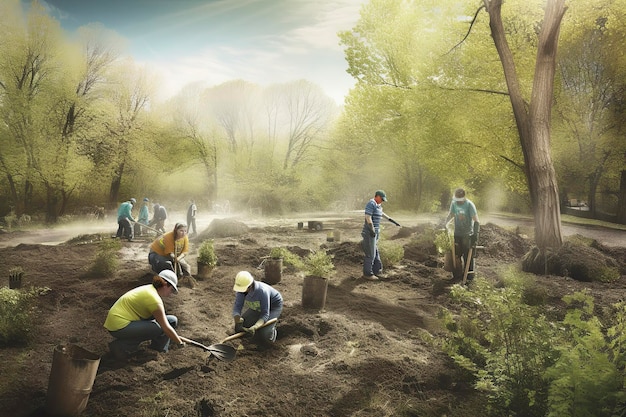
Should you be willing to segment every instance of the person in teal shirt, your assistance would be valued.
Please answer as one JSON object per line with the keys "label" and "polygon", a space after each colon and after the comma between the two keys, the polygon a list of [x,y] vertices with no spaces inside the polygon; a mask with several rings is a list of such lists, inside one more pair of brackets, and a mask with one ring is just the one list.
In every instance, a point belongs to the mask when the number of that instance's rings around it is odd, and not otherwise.
{"label": "person in teal shirt", "polygon": [[132,242],[133,236],[133,228],[131,222],[135,222],[132,212],[133,207],[136,202],[136,198],[131,198],[131,199],[120,204],[117,214],[118,228],[116,235],[117,238],[121,238],[123,237]]}
{"label": "person in teal shirt", "polygon": [[[477,211],[473,202],[466,198],[465,191],[462,187],[455,190],[446,221],[446,223],[454,217],[454,236],[455,246],[458,248],[456,253],[461,255],[464,267],[460,270],[465,271],[465,265],[469,264],[468,276],[467,277],[468,282],[474,278],[474,256],[468,259],[470,246],[475,248],[478,240],[480,226]],[[454,279],[459,279],[463,276],[454,275]],[[458,271],[454,271],[453,274],[458,274]]]}

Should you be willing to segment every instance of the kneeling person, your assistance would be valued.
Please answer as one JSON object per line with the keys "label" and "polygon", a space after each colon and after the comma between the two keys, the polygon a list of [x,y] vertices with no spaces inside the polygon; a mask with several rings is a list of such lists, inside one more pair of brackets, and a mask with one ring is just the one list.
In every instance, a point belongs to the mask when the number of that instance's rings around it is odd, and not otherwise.
{"label": "kneeling person", "polygon": [[264,323],[272,319],[280,317],[283,307],[283,298],[279,291],[268,284],[260,281],[255,281],[251,274],[246,271],[241,271],[236,275],[235,282],[233,289],[236,293],[232,314],[233,314],[235,325],[235,332],[245,331],[253,336],[253,340],[266,347],[272,344],[276,339],[276,323],[263,327]]}
{"label": "kneeling person", "polygon": [[178,323],[177,317],[173,315],[166,315],[162,298],[178,293],[177,286],[178,282],[175,272],[164,270],[153,278],[152,283],[140,286],[125,293],[115,302],[109,311],[105,321],[104,326],[115,339],[109,343],[109,347],[116,359],[124,360],[137,351],[142,341],[151,340],[150,348],[160,352],[168,352],[170,341],[174,341],[177,345],[184,346],[184,342],[180,338],[175,329]]}

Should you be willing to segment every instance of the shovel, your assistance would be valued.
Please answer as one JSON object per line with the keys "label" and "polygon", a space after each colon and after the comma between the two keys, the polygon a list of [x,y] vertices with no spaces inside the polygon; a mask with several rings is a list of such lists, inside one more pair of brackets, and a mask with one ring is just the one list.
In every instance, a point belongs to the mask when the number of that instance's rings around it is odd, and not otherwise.
{"label": "shovel", "polygon": [[469,270],[469,269],[472,259],[474,247],[470,247],[469,251],[468,252],[467,261],[465,267],[465,269],[462,282],[463,284],[463,286],[466,282]]}
{"label": "shovel", "polygon": [[229,362],[235,359],[236,354],[236,350],[231,346],[223,344],[217,344],[206,346],[201,343],[185,337],[179,336],[179,338],[185,342],[209,352],[219,360]]}
{"label": "shovel", "polygon": [[[223,343],[240,338],[248,334],[248,333],[244,331],[232,335],[226,338],[221,342]],[[271,319],[266,322],[261,326],[258,328],[262,328],[272,324],[276,323],[278,319],[276,318],[272,318],[274,319]]]}

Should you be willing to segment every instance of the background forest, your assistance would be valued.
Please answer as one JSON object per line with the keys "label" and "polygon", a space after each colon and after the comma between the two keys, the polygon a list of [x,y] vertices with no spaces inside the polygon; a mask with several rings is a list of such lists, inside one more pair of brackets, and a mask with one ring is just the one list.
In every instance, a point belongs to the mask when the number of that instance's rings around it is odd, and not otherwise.
{"label": "background forest", "polygon": [[[351,31],[338,34],[338,41],[345,47],[348,72],[358,81],[341,108],[317,86],[304,79],[263,86],[236,79],[217,86],[189,85],[172,97],[161,99],[158,79],[124,53],[124,44],[116,34],[100,26],[83,27],[77,33],[67,34],[37,1],[25,12],[19,0],[3,0],[0,7],[0,216],[36,216],[51,222],[94,205],[111,209],[127,198],[147,196],[168,206],[194,198],[202,210],[227,201],[233,209],[273,214],[302,210],[360,209],[376,188],[386,189],[393,210],[434,211],[448,206],[452,189],[463,185],[481,210],[530,211],[524,160],[500,60],[491,37],[488,14],[478,12],[479,2],[450,0],[428,1],[372,0],[362,8],[360,20]],[[585,201],[593,215],[604,213],[626,222],[626,55],[626,0],[570,1],[560,31],[551,127],[552,157],[557,175],[561,205],[571,200]],[[524,96],[530,97],[537,47],[537,34],[543,17],[542,0],[510,0],[501,11]]]}

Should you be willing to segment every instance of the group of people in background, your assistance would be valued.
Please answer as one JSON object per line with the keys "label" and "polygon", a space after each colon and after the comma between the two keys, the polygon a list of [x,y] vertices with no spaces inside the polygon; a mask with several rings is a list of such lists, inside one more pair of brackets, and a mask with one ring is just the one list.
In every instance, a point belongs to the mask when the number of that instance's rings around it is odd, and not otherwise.
{"label": "group of people in background", "polygon": [[[121,203],[118,208],[117,215],[118,229],[116,233],[116,238],[123,238],[132,241],[135,236],[142,236],[151,232],[158,234],[162,234],[166,233],[165,225],[168,215],[165,206],[155,203],[152,208],[154,213],[150,219],[149,206],[150,202],[149,198],[145,197],[139,211],[138,217],[135,219],[132,212],[137,203],[136,199],[132,198]],[[191,237],[197,234],[196,223],[197,207],[194,200],[190,200],[187,212],[187,223]]]}

